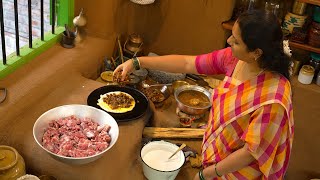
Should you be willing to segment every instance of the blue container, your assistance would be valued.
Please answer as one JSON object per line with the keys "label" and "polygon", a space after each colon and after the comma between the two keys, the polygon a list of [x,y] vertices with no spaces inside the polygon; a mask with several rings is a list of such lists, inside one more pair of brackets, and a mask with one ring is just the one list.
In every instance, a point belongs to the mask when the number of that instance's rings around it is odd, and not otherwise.
{"label": "blue container", "polygon": [[320,6],[314,6],[313,20],[319,23],[320,23]]}
{"label": "blue container", "polygon": [[310,55],[311,57],[310,62],[309,60],[311,66],[313,66],[315,70],[315,75],[317,75],[320,70],[320,54],[315,53],[311,53]]}

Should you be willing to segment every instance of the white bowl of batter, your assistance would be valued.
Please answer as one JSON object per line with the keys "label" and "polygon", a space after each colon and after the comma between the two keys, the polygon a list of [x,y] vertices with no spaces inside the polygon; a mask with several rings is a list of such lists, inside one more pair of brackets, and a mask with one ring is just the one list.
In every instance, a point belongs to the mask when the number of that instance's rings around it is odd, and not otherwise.
{"label": "white bowl of batter", "polygon": [[164,141],[152,141],[143,146],[142,150],[140,155],[143,163],[143,171],[146,178],[150,180],[174,180],[178,174],[181,168],[185,162],[185,156],[182,150],[181,150],[171,158],[167,159],[179,148],[177,145]]}

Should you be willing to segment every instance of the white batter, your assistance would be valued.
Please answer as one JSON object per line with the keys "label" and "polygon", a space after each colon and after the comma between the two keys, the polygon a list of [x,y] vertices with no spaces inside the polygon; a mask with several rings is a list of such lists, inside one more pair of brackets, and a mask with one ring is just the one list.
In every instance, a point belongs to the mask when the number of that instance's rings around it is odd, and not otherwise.
{"label": "white batter", "polygon": [[147,165],[157,170],[164,171],[170,171],[177,170],[181,165],[181,159],[178,154],[177,154],[170,159],[171,160],[167,159],[172,155],[173,152],[168,151],[164,150],[154,150],[150,151],[144,155],[143,160]]}

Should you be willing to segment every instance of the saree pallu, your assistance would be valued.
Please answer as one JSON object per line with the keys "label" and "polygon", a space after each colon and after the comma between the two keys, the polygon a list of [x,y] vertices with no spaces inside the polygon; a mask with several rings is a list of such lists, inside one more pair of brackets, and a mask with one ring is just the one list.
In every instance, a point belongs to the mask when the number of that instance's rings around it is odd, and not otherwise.
{"label": "saree pallu", "polygon": [[290,82],[282,76],[268,72],[259,75],[253,79],[242,82],[230,77],[225,77],[224,81],[212,92],[212,105],[210,117],[203,141],[202,146],[202,152],[203,166],[207,167],[222,160],[235,151],[241,148],[246,144],[247,149],[256,160],[246,167],[238,171],[224,175],[220,179],[283,179],[288,163],[291,151],[294,131],[293,126],[293,114],[291,98],[291,89]]}

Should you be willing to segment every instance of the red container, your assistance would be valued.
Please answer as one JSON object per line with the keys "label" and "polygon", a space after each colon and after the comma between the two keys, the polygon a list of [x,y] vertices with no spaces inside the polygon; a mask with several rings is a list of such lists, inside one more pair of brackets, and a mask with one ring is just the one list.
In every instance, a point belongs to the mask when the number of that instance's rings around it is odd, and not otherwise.
{"label": "red container", "polygon": [[308,37],[309,35],[308,44],[310,45],[314,47],[315,47],[319,48],[320,46],[320,23],[312,22],[312,25],[309,31]]}

